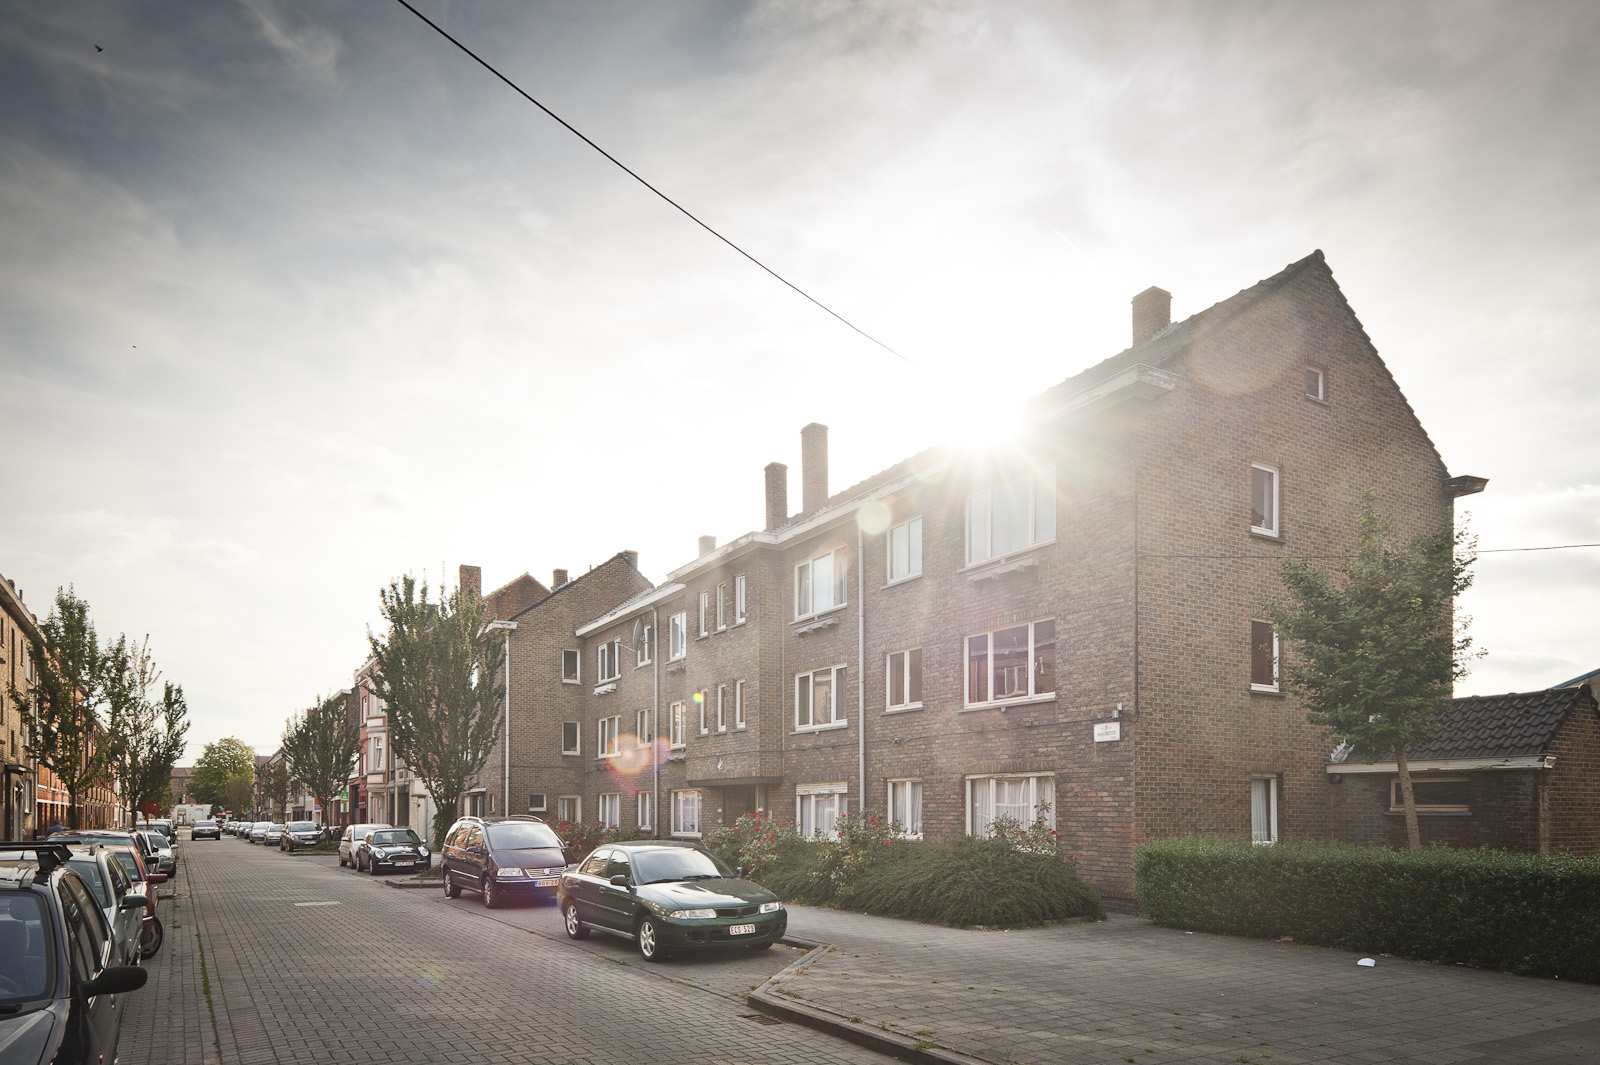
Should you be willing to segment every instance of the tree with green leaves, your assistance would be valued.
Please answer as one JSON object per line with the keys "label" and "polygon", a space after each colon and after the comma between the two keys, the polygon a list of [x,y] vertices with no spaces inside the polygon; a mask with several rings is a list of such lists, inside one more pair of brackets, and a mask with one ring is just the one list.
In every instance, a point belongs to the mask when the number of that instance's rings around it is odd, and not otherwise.
{"label": "tree with green leaves", "polygon": [[135,813],[157,800],[170,783],[172,770],[184,752],[188,728],[187,708],[181,687],[166,681],[160,701],[153,698],[160,675],[150,654],[148,636],[138,645],[121,636],[105,648],[103,656],[103,673],[109,714],[110,770],[118,786],[120,802],[133,824]]}
{"label": "tree with green leaves", "polygon": [[393,751],[427,786],[438,809],[433,835],[436,846],[458,815],[460,796],[475,779],[496,745],[500,728],[499,706],[505,690],[501,671],[505,656],[504,633],[484,629],[489,616],[485,602],[472,590],[459,588],[436,603],[430,602],[427,584],[407,575],[380,592],[381,611],[389,629],[381,638],[368,632],[373,662],[372,681],[376,694],[384,701]]}
{"label": "tree with green leaves", "polygon": [[269,761],[258,775],[258,784],[264,801],[262,805],[267,810],[283,816],[287,820],[288,795],[291,788],[291,780],[286,757],[280,757]]}
{"label": "tree with green leaves", "polygon": [[241,819],[248,813],[253,811],[253,775],[242,772],[233,772],[224,780],[218,791],[218,798],[212,802],[232,811],[234,816]]}
{"label": "tree with green leaves", "polygon": [[282,750],[289,783],[307,790],[322,807],[325,821],[332,808],[332,800],[346,784],[355,764],[360,726],[346,713],[346,701],[342,694],[316,700],[310,708],[290,718],[282,738]]}
{"label": "tree with green leaves", "polygon": [[[230,806],[238,810],[249,809],[254,785],[255,753],[252,747],[233,737],[227,737],[205,745],[191,777],[190,788],[196,802]],[[223,790],[233,776],[242,776],[245,781],[245,796],[242,805],[227,801]]]}
{"label": "tree with green leaves", "polygon": [[1290,647],[1281,674],[1286,689],[1303,697],[1309,721],[1327,728],[1369,762],[1392,752],[1397,767],[1409,847],[1421,846],[1407,752],[1435,734],[1439,716],[1452,698],[1454,682],[1466,675],[1471,641],[1465,634],[1466,620],[1453,617],[1453,600],[1471,585],[1472,541],[1462,532],[1443,531],[1398,542],[1368,493],[1360,514],[1360,541],[1357,554],[1323,570],[1302,559],[1285,558],[1280,574],[1289,595],[1270,609],[1269,616]]}
{"label": "tree with green leaves", "polygon": [[50,614],[29,641],[35,676],[26,690],[8,684],[12,700],[34,709],[39,719],[34,742],[36,762],[54,772],[68,796],[68,823],[70,828],[81,828],[79,795],[87,788],[104,781],[113,750],[98,710],[106,701],[105,656],[89,614],[88,604],[70,587],[58,590]]}

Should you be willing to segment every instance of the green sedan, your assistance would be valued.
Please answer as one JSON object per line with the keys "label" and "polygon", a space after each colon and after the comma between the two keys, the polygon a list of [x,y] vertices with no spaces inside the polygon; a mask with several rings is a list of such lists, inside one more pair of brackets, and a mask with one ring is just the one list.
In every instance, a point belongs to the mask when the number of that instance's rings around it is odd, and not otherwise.
{"label": "green sedan", "polygon": [[775,894],[749,881],[704,848],[689,842],[644,840],[614,843],[597,848],[573,871],[563,873],[556,893],[568,936],[574,939],[587,938],[591,927],[633,938],[643,959],[653,962],[680,950],[720,946],[769,947],[786,933],[787,914]]}

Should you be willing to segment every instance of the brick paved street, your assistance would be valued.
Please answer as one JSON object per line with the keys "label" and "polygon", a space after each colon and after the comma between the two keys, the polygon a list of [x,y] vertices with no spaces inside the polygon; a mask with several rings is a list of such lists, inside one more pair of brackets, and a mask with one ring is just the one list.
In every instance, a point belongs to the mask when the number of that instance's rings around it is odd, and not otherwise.
{"label": "brick paved street", "polygon": [[[617,1063],[799,1063],[882,1062],[884,1058],[800,1026],[757,1024],[741,995],[800,955],[789,948],[646,966],[623,941],[599,936],[580,946],[557,931],[553,907],[523,907],[490,912],[475,897],[448,904],[439,891],[391,890],[382,880],[341,871],[333,859],[291,857],[230,838],[218,842],[181,840],[175,902],[161,903],[168,936],[146,989],[128,997],[120,1058],[125,1065],[183,1065],[351,1062]],[[210,991],[208,1008],[199,961],[202,946]]]}
{"label": "brick paved street", "polygon": [[802,907],[791,909],[791,933],[838,947],[818,954],[769,997],[780,1006],[800,1003],[862,1026],[878,1026],[996,1063],[1223,1062],[1284,1063],[1590,1063],[1600,1062],[1600,988],[1378,957],[1376,968],[1357,967],[1357,954],[1311,947],[1175,932],[1133,917],[1115,917],[1104,923],[1007,932],[964,931]]}

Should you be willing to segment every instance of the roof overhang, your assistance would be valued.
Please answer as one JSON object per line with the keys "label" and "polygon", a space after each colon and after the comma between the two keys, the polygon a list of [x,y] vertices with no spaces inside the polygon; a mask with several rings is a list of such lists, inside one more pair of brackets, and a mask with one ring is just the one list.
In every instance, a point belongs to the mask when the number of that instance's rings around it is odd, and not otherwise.
{"label": "roof overhang", "polygon": [[1483,492],[1489,482],[1488,478],[1470,475],[1461,475],[1448,478],[1445,482],[1446,491],[1454,498]]}
{"label": "roof overhang", "polygon": [[[1516,756],[1415,760],[1408,762],[1408,771],[1413,772],[1504,770],[1536,770],[1553,768],[1556,758],[1552,755]],[[1390,761],[1370,763],[1346,763],[1330,762],[1325,765],[1325,773],[1330,774],[1394,774],[1398,772],[1398,763]]]}
{"label": "roof overhang", "polygon": [[586,636],[613,623],[649,609],[660,602],[683,591],[685,587],[682,583],[669,583],[653,590],[647,595],[624,604],[602,616],[575,629],[577,636]]}

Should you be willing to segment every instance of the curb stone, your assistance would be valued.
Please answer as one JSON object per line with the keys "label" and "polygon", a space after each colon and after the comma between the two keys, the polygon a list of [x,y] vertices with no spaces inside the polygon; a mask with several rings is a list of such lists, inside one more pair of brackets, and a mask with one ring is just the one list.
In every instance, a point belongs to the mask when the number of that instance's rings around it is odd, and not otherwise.
{"label": "curb stone", "polygon": [[985,1060],[940,1046],[930,1046],[917,1039],[861,1022],[853,1022],[844,1014],[780,994],[778,985],[800,971],[814,959],[831,950],[828,945],[786,936],[780,942],[807,950],[806,954],[773,976],[746,996],[747,1005],[761,1013],[811,1028],[888,1056],[925,1065],[991,1065]]}

